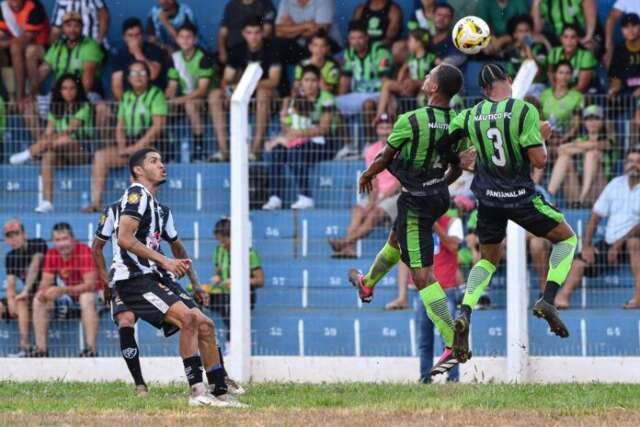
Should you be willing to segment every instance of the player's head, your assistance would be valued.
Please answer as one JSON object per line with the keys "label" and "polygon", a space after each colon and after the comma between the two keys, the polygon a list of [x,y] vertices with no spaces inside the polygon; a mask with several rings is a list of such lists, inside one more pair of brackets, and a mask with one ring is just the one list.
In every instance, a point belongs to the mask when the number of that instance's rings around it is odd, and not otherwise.
{"label": "player's head", "polygon": [[14,218],[7,220],[3,226],[3,234],[4,234],[6,243],[13,249],[19,249],[25,246],[27,238],[25,230],[23,224],[17,219]]}
{"label": "player's head", "polygon": [[138,182],[144,181],[152,185],[160,185],[166,181],[166,171],[159,152],[153,148],[148,147],[139,150],[132,154],[129,160],[129,170],[133,181]]}
{"label": "player's head", "polygon": [[553,67],[553,71],[555,79],[555,87],[569,87],[571,83],[573,72],[573,67],[570,62],[566,60],[562,60]]}
{"label": "player's head", "polygon": [[62,21],[62,30],[64,35],[66,39],[73,41],[77,41],[82,35],[83,25],[82,17],[79,12],[73,11],[69,11],[64,14]]}
{"label": "player's head", "polygon": [[633,42],[637,41],[640,37],[640,17],[635,13],[627,13],[622,16],[621,23],[622,34],[625,41],[629,42]]}
{"label": "player's head", "polygon": [[366,26],[364,22],[360,20],[350,21],[348,28],[348,39],[349,45],[353,50],[357,52],[361,52],[365,51],[368,47],[369,39]]}
{"label": "player's head", "polygon": [[429,98],[437,94],[439,94],[443,96],[448,104],[451,98],[461,90],[463,82],[463,76],[461,71],[455,66],[450,64],[442,63],[431,70],[427,75],[423,84],[422,90]]}
{"label": "player's head", "polygon": [[188,50],[192,49],[195,45],[197,40],[197,27],[193,24],[188,21],[178,28],[177,32],[176,43],[180,48],[182,50]]}
{"label": "player's head", "polygon": [[566,24],[563,29],[560,40],[563,48],[566,52],[573,52],[578,48],[580,30],[575,25],[571,24]]}
{"label": "player's head", "polygon": [[625,175],[635,179],[640,179],[640,144],[630,149],[627,153],[625,161],[624,168]]}
{"label": "player's head", "polygon": [[488,63],[483,66],[478,77],[478,83],[483,92],[486,97],[491,97],[494,92],[499,88],[507,89],[511,92],[511,87],[512,79],[506,71],[501,65],[494,63]]}
{"label": "player's head", "polygon": [[54,247],[64,256],[69,255],[72,251],[75,243],[74,234],[70,224],[65,222],[55,223],[52,229],[52,239]]}
{"label": "player's head", "polygon": [[251,17],[244,21],[242,32],[242,35],[250,50],[254,51],[260,48],[263,38],[263,23],[261,19],[257,17]]}
{"label": "player's head", "polygon": [[215,237],[223,247],[228,248],[230,247],[230,243],[231,223],[229,218],[226,217],[222,218],[215,224],[213,233]]}

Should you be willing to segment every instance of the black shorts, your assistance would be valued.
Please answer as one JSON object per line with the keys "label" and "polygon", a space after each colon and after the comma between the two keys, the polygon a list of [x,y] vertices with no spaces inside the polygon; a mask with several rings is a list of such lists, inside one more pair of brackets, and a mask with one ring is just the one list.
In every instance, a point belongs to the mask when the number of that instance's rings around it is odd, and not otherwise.
{"label": "black shorts", "polygon": [[418,197],[405,192],[401,193],[397,203],[398,212],[394,227],[400,248],[402,261],[411,268],[421,268],[433,266],[434,243],[433,238],[433,226],[440,217],[445,214],[449,207],[450,200],[448,190],[428,196]]}
{"label": "black shorts", "polygon": [[530,201],[504,207],[489,205],[480,200],[478,206],[478,219],[476,232],[479,238],[480,244],[499,244],[504,240],[506,233],[507,221],[511,220],[518,224],[526,230],[536,236],[540,237],[544,237],[553,229],[560,224],[564,222],[564,215],[556,208],[547,202],[541,194],[536,194]]}
{"label": "black shorts", "polygon": [[161,282],[162,280],[158,275],[150,274],[121,281],[115,282],[115,290],[122,301],[137,317],[142,319],[159,329],[163,328],[164,324],[164,318],[170,307],[179,302],[182,301],[179,295],[174,292],[168,287]]}
{"label": "black shorts", "polygon": [[[608,250],[612,247],[603,240],[597,242],[594,246],[597,252],[593,264],[586,264],[584,274],[587,277],[597,277],[601,274],[605,273],[615,267],[615,265],[610,265],[608,261]],[[629,255],[626,243],[626,241],[618,255],[617,265],[629,263]],[[576,257],[586,262],[582,257],[581,253]]]}

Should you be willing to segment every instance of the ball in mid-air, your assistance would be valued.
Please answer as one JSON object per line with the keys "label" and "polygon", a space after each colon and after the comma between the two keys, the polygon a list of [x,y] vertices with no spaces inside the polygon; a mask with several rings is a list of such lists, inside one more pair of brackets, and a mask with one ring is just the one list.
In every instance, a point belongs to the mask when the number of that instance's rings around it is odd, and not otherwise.
{"label": "ball in mid-air", "polygon": [[491,35],[488,24],[481,18],[474,16],[467,16],[460,19],[454,26],[452,32],[452,39],[455,47],[466,54],[476,54],[486,47],[490,43]]}

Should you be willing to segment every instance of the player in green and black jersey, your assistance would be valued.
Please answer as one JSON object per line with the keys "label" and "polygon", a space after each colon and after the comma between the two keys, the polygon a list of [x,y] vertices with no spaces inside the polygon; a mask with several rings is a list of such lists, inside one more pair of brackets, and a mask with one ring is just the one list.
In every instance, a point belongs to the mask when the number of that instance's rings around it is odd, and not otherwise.
{"label": "player in green and black jersey", "polygon": [[[360,177],[360,191],[370,191],[374,177],[387,168],[402,183],[402,192],[398,200],[398,215],[392,231],[384,247],[378,254],[367,276],[354,269],[349,272],[349,280],[358,290],[361,301],[368,303],[372,300],[374,285],[401,259],[411,270],[414,281],[429,317],[439,330],[446,346],[445,352],[432,370],[432,374],[446,372],[458,363],[453,356],[451,349],[454,335],[452,318],[448,309],[446,295],[432,272],[434,246],[432,226],[449,208],[448,183],[455,181],[461,172],[457,154],[437,143],[447,131],[450,122],[455,114],[449,107],[450,100],[462,87],[462,73],[455,67],[444,63],[428,73],[422,87],[428,99],[428,106],[405,113],[399,117],[382,153]],[[448,164],[453,165],[447,173]]]}
{"label": "player in green and black jersey", "polygon": [[564,282],[569,272],[577,242],[576,236],[561,212],[547,202],[536,190],[531,177],[531,166],[543,168],[548,158],[542,134],[538,110],[532,105],[524,101],[512,98],[511,78],[501,66],[487,63],[482,69],[479,76],[479,84],[483,91],[486,99],[457,115],[451,123],[443,144],[455,147],[467,137],[476,149],[477,157],[474,180],[471,188],[478,200],[478,232],[482,259],[470,271],[462,306],[462,314],[455,322],[454,355],[463,364],[468,357],[468,336],[471,313],[495,272],[501,257],[501,244],[506,234],[507,221],[512,220],[534,235],[548,239],[553,243],[544,295],[534,304],[533,314],[547,320],[552,332],[561,337],[567,337],[569,333],[553,304],[556,292]]}

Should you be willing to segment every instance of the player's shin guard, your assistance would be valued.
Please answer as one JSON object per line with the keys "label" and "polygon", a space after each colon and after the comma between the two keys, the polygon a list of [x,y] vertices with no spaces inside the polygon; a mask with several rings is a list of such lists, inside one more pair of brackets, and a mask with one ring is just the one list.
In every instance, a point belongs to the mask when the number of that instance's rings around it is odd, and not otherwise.
{"label": "player's shin guard", "polygon": [[476,306],[480,298],[490,282],[492,277],[496,270],[496,268],[492,263],[485,259],[482,259],[476,263],[469,274],[466,285],[466,291],[462,302],[463,310],[469,310]]}
{"label": "player's shin guard", "polygon": [[453,320],[448,307],[446,294],[438,282],[435,282],[422,289],[419,293],[426,310],[428,316],[437,328],[442,337],[446,347],[451,347],[453,343]]}
{"label": "player's shin guard", "polygon": [[574,235],[568,239],[554,244],[549,259],[549,269],[547,277],[547,281],[543,298],[548,303],[553,304],[557,292],[559,288],[565,281],[570,271],[577,244],[577,237]]}
{"label": "player's shin guard", "polygon": [[183,363],[186,375],[190,388],[197,384],[201,384],[203,382],[202,369],[202,362],[200,357],[197,353],[192,356],[183,359]]}
{"label": "player's shin guard", "polygon": [[365,286],[372,288],[397,264],[400,259],[400,250],[394,247],[387,242],[386,242],[383,248],[377,255],[374,262],[366,276],[364,278],[364,282]]}
{"label": "player's shin guard", "polygon": [[121,350],[122,355],[133,378],[136,386],[141,385],[145,385],[140,366],[139,349],[135,337],[135,331],[133,327],[121,327],[119,330],[119,334]]}

